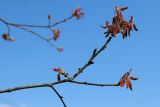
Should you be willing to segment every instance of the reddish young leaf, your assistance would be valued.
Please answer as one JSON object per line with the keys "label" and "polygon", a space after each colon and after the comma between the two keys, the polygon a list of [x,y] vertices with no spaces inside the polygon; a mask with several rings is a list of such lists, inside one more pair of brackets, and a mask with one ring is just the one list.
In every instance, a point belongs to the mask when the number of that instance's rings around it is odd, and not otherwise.
{"label": "reddish young leaf", "polygon": [[117,25],[113,25],[112,28],[113,26],[112,30],[113,28],[112,33],[112,35],[115,36],[119,33],[119,29],[118,29]]}
{"label": "reddish young leaf", "polygon": [[122,78],[119,83],[120,88],[121,87],[124,87],[125,83],[125,82]]}
{"label": "reddish young leaf", "polygon": [[112,24],[115,25],[116,24],[117,26],[117,16],[114,16],[112,20]]}
{"label": "reddish young leaf", "polygon": [[129,75],[128,75],[125,80],[126,82],[126,87],[130,89],[131,90],[132,90],[132,86]]}
{"label": "reddish young leaf", "polygon": [[52,68],[52,70],[57,72],[62,75],[64,75],[64,77],[68,77],[68,73],[64,72],[64,70],[59,67],[60,68]]}
{"label": "reddish young leaf", "polygon": [[127,85],[125,86],[131,90],[133,90],[131,80],[137,80],[139,79],[131,76],[130,77],[130,72],[132,69],[129,70],[129,71],[124,74],[118,83],[118,84],[120,87],[124,87],[124,85]]}
{"label": "reddish young leaf", "polygon": [[52,68],[52,70],[57,72],[61,74],[64,74],[65,73],[64,70],[63,71],[60,67],[58,68]]}
{"label": "reddish young leaf", "polygon": [[53,32],[53,38],[55,41],[59,38],[60,34],[60,30],[58,29],[54,29]]}
{"label": "reddish young leaf", "polygon": [[112,20],[112,26],[111,24],[110,26],[108,21],[106,21],[106,26],[104,26],[100,25],[100,27],[105,29],[108,30],[103,33],[107,35],[105,36],[108,37],[110,35],[115,37],[117,34],[121,33],[123,38],[124,39],[128,37],[129,36],[130,38],[130,31],[132,31],[133,27],[135,31],[139,31],[138,30],[136,26],[133,22],[133,17],[132,15],[129,21],[124,20],[124,18],[122,14],[122,12],[126,10],[127,9],[129,8],[127,7],[123,7],[121,8],[116,6],[115,9],[115,15]]}
{"label": "reddish young leaf", "polygon": [[78,19],[79,19],[85,14],[82,12],[82,8],[78,7],[79,8],[76,8],[72,14],[72,16],[73,16]]}

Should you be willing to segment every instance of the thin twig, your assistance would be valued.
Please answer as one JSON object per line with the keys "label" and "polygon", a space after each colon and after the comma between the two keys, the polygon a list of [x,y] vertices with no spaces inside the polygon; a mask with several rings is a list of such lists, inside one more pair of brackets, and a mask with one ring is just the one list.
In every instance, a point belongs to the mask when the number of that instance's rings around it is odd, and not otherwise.
{"label": "thin twig", "polygon": [[73,15],[70,16],[60,21],[56,22],[55,23],[51,25],[51,27],[55,27],[56,26],[69,20],[73,18]]}
{"label": "thin twig", "polygon": [[64,107],[67,107],[63,99],[63,98],[55,88],[51,85],[50,86],[50,87],[57,95],[61,101],[63,103]]}
{"label": "thin twig", "polygon": [[15,91],[27,89],[34,88],[47,87],[51,85],[61,84],[62,83],[70,81],[66,79],[64,80],[58,81],[49,83],[35,84],[28,85],[13,87],[14,88],[9,88],[2,90],[0,90],[0,93],[12,92]]}
{"label": "thin twig", "polygon": [[[97,51],[96,49],[94,50],[92,55],[90,59],[89,58],[89,62],[88,60],[87,63],[83,66],[80,68],[78,70],[73,76],[71,79],[73,80],[80,74],[85,70],[83,69],[85,69],[90,65],[94,63],[93,62],[94,58],[100,54],[106,47],[111,40],[113,38],[110,36],[102,47]],[[91,61],[92,63],[90,63]]]}
{"label": "thin twig", "polygon": [[6,23],[9,25],[13,26],[17,26],[28,27],[43,28],[49,28],[54,27],[60,24],[69,20],[73,18],[72,14],[71,16],[68,17],[59,21],[54,23],[55,24],[47,25],[34,25],[26,24],[22,24],[12,23],[5,20],[1,18],[0,19],[1,22]]}
{"label": "thin twig", "polygon": [[71,83],[80,84],[85,85],[98,86],[120,86],[117,84],[102,84],[94,83],[84,82],[72,81],[68,81]]}
{"label": "thin twig", "polygon": [[10,35],[10,27],[7,23],[6,27],[7,25],[8,35]]}
{"label": "thin twig", "polygon": [[8,33],[9,36],[10,34],[10,27],[8,23],[9,22],[7,22],[1,18],[0,19],[1,23],[2,22],[6,25]]}
{"label": "thin twig", "polygon": [[21,26],[16,26],[14,27],[19,28],[30,33],[31,33],[44,40],[47,41],[48,39],[44,37],[40,34],[37,33],[32,30],[25,28]]}
{"label": "thin twig", "polygon": [[30,85],[20,86],[12,88],[4,89],[5,90],[0,90],[0,93],[3,93],[16,91],[21,90],[35,88],[44,87],[48,87],[52,84],[48,83],[45,83],[47,84],[34,84]]}
{"label": "thin twig", "polygon": [[28,29],[21,26],[14,26],[28,32],[33,34],[43,40],[47,42],[50,46],[54,47],[54,46],[50,41],[48,38],[46,38],[42,35],[33,31],[33,30]]}

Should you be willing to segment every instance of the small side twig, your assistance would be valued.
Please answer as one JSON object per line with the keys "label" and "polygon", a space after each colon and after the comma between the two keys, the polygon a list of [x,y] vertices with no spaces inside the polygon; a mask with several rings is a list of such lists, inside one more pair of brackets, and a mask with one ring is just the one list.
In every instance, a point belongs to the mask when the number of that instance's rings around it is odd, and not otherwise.
{"label": "small side twig", "polygon": [[63,99],[63,98],[55,88],[51,85],[49,87],[55,92],[63,104],[65,106],[63,107],[67,107]]}
{"label": "small side twig", "polygon": [[117,84],[102,84],[94,83],[84,82],[72,81],[68,81],[71,83],[80,84],[85,85],[98,86],[120,86]]}
{"label": "small side twig", "polygon": [[94,49],[91,57],[88,62],[88,64],[94,64],[94,61],[93,63],[92,59],[95,55],[97,51],[97,49]]}

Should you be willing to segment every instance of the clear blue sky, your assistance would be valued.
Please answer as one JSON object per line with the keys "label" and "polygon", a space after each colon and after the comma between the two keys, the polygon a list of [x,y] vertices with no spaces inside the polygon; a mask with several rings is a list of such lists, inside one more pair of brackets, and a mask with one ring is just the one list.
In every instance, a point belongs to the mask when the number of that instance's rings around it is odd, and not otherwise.
{"label": "clear blue sky", "polygon": [[[9,43],[1,39],[0,40],[0,89],[3,89],[20,85],[42,83],[51,82],[56,80],[56,74],[49,69],[52,67],[61,67],[71,75],[75,73],[79,67],[81,67],[88,59],[94,48],[99,48],[105,41],[103,30],[99,26],[100,24],[104,24],[106,20],[110,21],[114,14],[114,6],[129,6],[128,10],[124,12],[125,19],[129,19],[132,14],[135,18],[135,22],[140,32],[132,32],[130,38],[123,40],[120,35],[113,40],[105,51],[95,59],[95,64],[86,69],[84,73],[77,78],[77,80],[99,83],[116,83],[127,69],[133,68],[132,74],[140,78],[138,81],[133,81],[133,91],[127,90],[126,88],[114,87],[98,87],[69,84],[57,85],[56,87],[64,97],[64,99],[69,107],[152,107],[160,107],[160,103],[158,99],[160,99],[160,87],[159,83],[160,67],[160,48],[159,23],[160,15],[159,13],[160,7],[159,8],[160,0],[82,0],[0,0],[0,17],[4,18],[12,22],[18,23],[37,24],[47,24],[47,14],[53,14],[53,21],[59,20],[69,16],[76,7],[80,5],[84,9],[85,15],[82,19],[78,21],[75,19],[55,27],[61,29],[61,38],[54,44],[65,47],[65,51],[61,53],[57,52],[46,43],[40,39],[26,32],[14,28],[10,30],[12,35],[17,41],[14,43]],[[32,89],[0,94],[0,107],[63,107],[63,106],[55,94],[50,88],[38,88],[36,89]],[[6,26],[2,23],[0,23],[0,35],[6,32]],[[50,32],[42,30],[37,31],[50,36]]]}

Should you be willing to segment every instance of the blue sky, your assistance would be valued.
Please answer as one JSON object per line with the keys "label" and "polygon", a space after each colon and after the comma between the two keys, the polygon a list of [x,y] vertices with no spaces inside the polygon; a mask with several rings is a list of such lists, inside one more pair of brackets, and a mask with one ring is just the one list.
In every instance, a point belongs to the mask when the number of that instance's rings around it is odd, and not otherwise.
{"label": "blue sky", "polygon": [[[85,107],[89,106],[96,107],[149,107],[159,107],[160,105],[159,101],[160,97],[160,85],[158,85],[160,72],[160,51],[159,44],[160,37],[158,32],[160,23],[158,20],[160,16],[159,12],[160,8],[159,6],[160,2],[159,0],[106,0],[48,0],[0,0],[0,17],[12,22],[18,23],[37,24],[46,24],[48,14],[53,15],[53,22],[64,18],[70,15],[77,6],[81,6],[85,12],[85,16],[80,20],[75,19],[55,27],[61,29],[61,38],[54,44],[56,45],[65,47],[65,51],[61,53],[52,48],[45,42],[29,33],[13,28],[11,30],[12,36],[16,39],[16,43],[9,43],[1,39],[0,40],[0,89],[3,89],[20,85],[42,83],[51,82],[56,80],[56,74],[49,69],[52,67],[61,67],[71,75],[88,60],[94,48],[100,48],[105,41],[103,33],[104,31],[99,26],[100,24],[104,24],[106,20],[111,21],[114,14],[114,6],[127,6],[130,8],[124,12],[125,19],[129,20],[129,19],[132,14],[135,18],[135,22],[140,32],[132,32],[130,38],[123,40],[121,35],[113,39],[106,50],[95,59],[95,64],[87,68],[84,73],[77,78],[77,80],[99,83],[116,83],[120,78],[128,69],[133,68],[132,74],[140,78],[138,81],[133,81],[133,91],[130,91],[125,88],[115,87],[98,87],[69,84],[65,84],[57,85],[56,87],[63,96],[66,103],[69,107]],[[0,94],[0,107],[63,107],[63,106],[55,94],[50,88],[38,88],[36,89],[32,89]],[[6,28],[4,24],[0,22],[0,35],[6,32]],[[45,30],[36,30],[46,35],[51,35],[51,33]]]}

